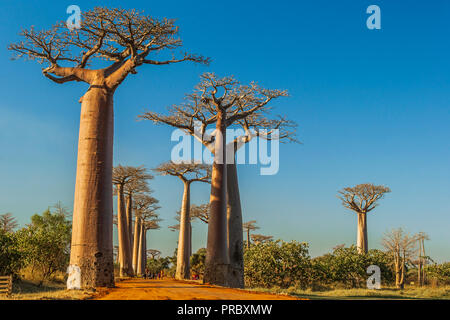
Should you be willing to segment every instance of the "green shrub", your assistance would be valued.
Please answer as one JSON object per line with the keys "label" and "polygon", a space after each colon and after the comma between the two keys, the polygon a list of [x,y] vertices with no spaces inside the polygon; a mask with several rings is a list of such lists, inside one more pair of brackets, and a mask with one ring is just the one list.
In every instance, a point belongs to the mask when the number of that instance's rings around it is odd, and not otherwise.
{"label": "green shrub", "polygon": [[14,233],[10,232],[0,229],[0,275],[16,275],[23,266],[23,256],[18,245],[17,237]]}

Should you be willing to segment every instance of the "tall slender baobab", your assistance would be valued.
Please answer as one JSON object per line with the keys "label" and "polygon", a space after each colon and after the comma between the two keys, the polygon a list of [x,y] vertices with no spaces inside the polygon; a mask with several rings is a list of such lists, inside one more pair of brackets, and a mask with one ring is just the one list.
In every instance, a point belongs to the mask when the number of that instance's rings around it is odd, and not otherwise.
{"label": "tall slender baobab", "polygon": [[133,199],[134,195],[139,194],[150,193],[151,191],[148,185],[148,180],[153,178],[153,176],[147,173],[137,176],[124,186],[124,194],[126,198],[126,217],[128,229],[128,232],[130,240],[130,248],[133,248],[133,240],[134,242],[133,231]]}
{"label": "tall slender baobab", "polygon": [[[254,83],[247,85],[241,85],[232,77],[218,78],[213,74],[207,73],[202,75],[200,84],[196,86],[194,93],[186,96],[187,102],[183,105],[171,107],[167,116],[151,112],[147,112],[139,117],[158,123],[164,123],[183,130],[200,141],[214,156],[210,204],[211,208],[211,218],[208,229],[207,261],[204,281],[217,284],[243,288],[243,248],[242,217],[235,160],[235,154],[238,148],[256,136],[263,135],[268,139],[267,128],[281,130],[277,138],[292,137],[292,132],[288,129],[296,126],[292,122],[283,118],[269,119],[266,116],[271,108],[267,105],[273,99],[287,95],[287,91],[263,89]],[[226,144],[226,130],[229,126],[244,129],[243,135]],[[215,126],[214,138],[205,134],[209,126]]]}
{"label": "tall slender baobab", "polygon": [[378,205],[377,201],[383,198],[383,196],[391,191],[388,187],[375,185],[366,183],[357,185],[354,187],[349,187],[342,189],[339,193],[338,197],[342,200],[342,204],[347,208],[355,212],[358,218],[357,241],[357,249],[359,253],[366,254],[368,251],[367,224],[367,213],[373,210]]}
{"label": "tall slender baobab", "polygon": [[255,230],[260,228],[257,226],[256,225],[257,221],[256,220],[252,220],[244,223],[243,224],[243,229],[245,233],[246,231],[247,237],[247,248],[250,248],[251,243],[250,240],[251,239],[250,235],[250,231]]}
{"label": "tall slender baobab", "polygon": [[202,164],[190,163],[181,163],[177,164],[172,162],[167,162],[154,169],[157,172],[162,175],[169,175],[178,177],[183,182],[184,188],[180,216],[179,239],[178,243],[176,275],[174,276],[178,279],[190,279],[190,269],[189,264],[191,245],[190,237],[191,239],[190,206],[190,185],[194,182],[201,182],[210,183],[211,175],[211,171],[210,166]]}
{"label": "tall slender baobab", "polygon": [[135,215],[133,248],[132,263],[133,269],[135,274],[137,274],[140,253],[139,246],[141,239],[142,223],[142,219],[150,215],[160,208],[157,204],[159,201],[148,194],[137,194],[134,198],[133,204],[133,208]]}
{"label": "tall slender baobab", "polygon": [[[156,60],[152,54],[170,51],[181,46],[182,42],[178,35],[178,28],[171,19],[156,19],[133,10],[98,8],[82,12],[81,28],[70,31],[63,22],[58,23],[48,30],[36,31],[33,27],[20,33],[24,39],[8,47],[20,57],[24,56],[46,65],[42,71],[44,76],[58,84],[74,81],[80,81],[88,84],[89,88],[81,100],[81,116],[78,149],[78,155],[74,205],[70,265],[80,269],[81,288],[114,286],[112,231],[112,207],[113,125],[113,97],[117,88],[129,74],[135,74],[138,67],[145,64],[156,65],[165,65],[185,61],[208,63],[209,61],[201,56],[186,54],[182,57],[165,60]],[[112,62],[108,67],[98,69],[87,68],[91,63],[102,59]]]}
{"label": "tall slender baobab", "polygon": [[141,226],[140,237],[139,248],[137,268],[137,275],[139,276],[144,274],[147,263],[147,231],[153,229],[159,229],[160,227],[158,223],[162,219],[159,219],[157,214],[153,213],[148,214],[141,215]]}
{"label": "tall slender baobab", "polygon": [[[153,177],[147,173],[147,169],[142,166],[138,167],[124,166],[119,165],[113,168],[113,174],[112,183],[116,186],[118,202],[117,207],[118,214],[117,215],[118,225],[120,276],[133,276],[132,259],[132,251],[130,238],[131,238],[130,232],[131,228],[131,218],[127,216],[125,206],[124,196],[126,185],[144,181]],[[129,214],[131,217],[131,212]]]}

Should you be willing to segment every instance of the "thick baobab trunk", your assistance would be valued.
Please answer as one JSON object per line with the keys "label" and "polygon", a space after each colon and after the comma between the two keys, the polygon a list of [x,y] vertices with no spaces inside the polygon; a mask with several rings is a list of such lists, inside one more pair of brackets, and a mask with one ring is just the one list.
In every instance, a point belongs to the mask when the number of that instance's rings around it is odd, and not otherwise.
{"label": "thick baobab trunk", "polygon": [[139,236],[138,253],[137,268],[137,273],[136,271],[137,276],[142,276],[142,275],[144,271],[142,267],[143,265],[143,257],[142,252],[144,248],[143,249],[144,239],[144,226],[141,222]]}
{"label": "thick baobab trunk", "polygon": [[224,122],[224,112],[219,112],[216,127],[217,131],[215,143],[215,154],[212,172],[210,203],[210,219],[208,225],[207,252],[205,266],[204,283],[210,283],[224,286],[228,286],[228,278],[229,260],[227,240],[227,202],[226,197],[227,179],[226,150],[226,128]]}
{"label": "thick baobab trunk", "polygon": [[119,246],[120,276],[122,277],[133,276],[132,265],[132,260],[128,229],[127,217],[126,216],[124,198],[123,189],[123,185],[117,185],[118,195],[118,236]]}
{"label": "thick baobab trunk", "polygon": [[237,170],[236,163],[227,165],[227,209],[228,245],[230,264],[229,273],[229,283],[230,287],[240,288],[244,288],[244,269],[243,246],[243,237],[242,214],[239,190]]}
{"label": "thick baobab trunk", "polygon": [[190,219],[189,220],[189,230],[188,228],[189,232],[189,260],[192,255],[192,225]]}
{"label": "thick baobab trunk", "polygon": [[141,221],[140,219],[137,215],[135,218],[135,225],[133,239],[134,237],[133,244],[133,249],[132,264],[133,270],[136,275],[137,271],[138,257],[139,249],[139,243],[141,227]]}
{"label": "thick baobab trunk", "polygon": [[181,209],[180,220],[180,225],[178,245],[177,256],[176,279],[189,279],[190,276],[189,271],[189,258],[190,228],[189,224],[190,214],[190,183],[186,181],[184,183],[184,189]]}
{"label": "thick baobab trunk", "polygon": [[78,154],[73,217],[70,265],[79,268],[81,288],[106,287],[114,287],[113,246],[113,216],[112,193],[113,136],[113,93],[108,91],[104,88],[91,87],[82,99],[78,149]]}
{"label": "thick baobab trunk", "polygon": [[129,249],[133,248],[133,239],[132,220],[132,202],[133,200],[132,195],[130,192],[127,196],[126,211],[126,215],[128,231],[129,238],[130,244]]}
{"label": "thick baobab trunk", "polygon": [[368,250],[368,246],[367,227],[367,214],[365,213],[358,213],[358,223],[357,244],[357,249],[360,254],[367,254]]}
{"label": "thick baobab trunk", "polygon": [[143,275],[144,275],[146,271],[147,259],[147,253],[146,255],[147,249],[147,239],[146,235],[148,230],[144,228],[143,227],[142,233],[143,231],[143,238],[142,249],[141,256],[142,254],[141,261],[141,270]]}

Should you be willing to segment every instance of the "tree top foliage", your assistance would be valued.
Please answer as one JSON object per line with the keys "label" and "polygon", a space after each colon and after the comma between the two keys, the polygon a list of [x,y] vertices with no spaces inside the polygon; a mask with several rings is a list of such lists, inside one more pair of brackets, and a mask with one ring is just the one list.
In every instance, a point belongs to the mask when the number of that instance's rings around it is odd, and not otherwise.
{"label": "tree top foliage", "polygon": [[377,201],[383,198],[385,194],[392,191],[387,187],[379,185],[375,185],[368,183],[360,184],[353,187],[346,187],[339,191],[338,198],[342,200],[342,204],[347,208],[356,212],[364,214],[371,211],[378,205]]}
{"label": "tree top foliage", "polygon": [[[279,139],[283,141],[296,141],[296,123],[284,117],[279,116],[269,117],[272,107],[269,103],[276,98],[289,96],[286,90],[269,89],[263,88],[254,82],[247,85],[241,84],[232,76],[220,78],[213,73],[205,73],[200,76],[200,82],[195,88],[193,93],[186,95],[184,104],[174,105],[168,108],[168,114],[164,115],[152,111],[148,111],[138,117],[142,119],[149,120],[157,124],[166,124],[183,130],[194,137],[207,146],[213,143],[213,137],[206,134],[207,127],[214,124],[224,114],[225,128],[234,125],[242,128],[245,134],[234,142],[236,144],[248,142],[253,136],[259,136],[269,139]],[[278,129],[280,134],[276,137],[270,136],[274,129]]]}
{"label": "tree top foliage", "polygon": [[176,176],[185,182],[196,182],[194,181],[210,183],[211,175],[211,167],[210,165],[195,163],[186,163],[188,162],[177,163],[171,161],[162,163],[163,164],[152,170],[161,175],[167,175]]}
{"label": "tree top foliage", "polygon": [[[63,22],[57,23],[47,30],[37,31],[34,27],[23,29],[20,35],[25,39],[10,45],[8,49],[15,52],[16,58],[25,57],[31,60],[37,60],[40,64],[47,63],[48,67],[42,70],[45,76],[58,83],[63,83],[69,81],[83,81],[91,84],[96,81],[90,74],[80,71],[86,69],[95,58],[113,62],[110,66],[104,69],[99,69],[109,87],[116,87],[130,73],[136,73],[135,67],[145,64],[162,65],[185,61],[199,62],[208,64],[210,59],[199,55],[185,53],[177,59],[174,55],[169,59],[157,60],[156,54],[164,50],[172,51],[182,46],[182,41],[179,36],[179,29],[175,24],[175,20],[166,18],[158,19],[133,9],[129,10],[113,8],[96,7],[82,12],[81,28],[69,30]],[[63,64],[68,65],[72,68],[62,67]]]}

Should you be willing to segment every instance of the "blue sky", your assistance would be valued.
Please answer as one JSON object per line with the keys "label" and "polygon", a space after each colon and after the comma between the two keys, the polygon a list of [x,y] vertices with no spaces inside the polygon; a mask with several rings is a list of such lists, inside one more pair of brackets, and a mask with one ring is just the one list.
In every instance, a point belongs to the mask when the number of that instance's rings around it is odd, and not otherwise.
{"label": "blue sky", "polygon": [[[272,176],[260,176],[258,166],[239,166],[239,172],[244,220],[256,219],[261,228],[258,232],[286,240],[309,241],[312,256],[325,253],[338,244],[351,244],[356,242],[356,216],[342,207],[335,194],[343,187],[368,182],[387,185],[393,190],[368,217],[369,248],[379,248],[383,233],[391,228],[402,227],[411,232],[427,231],[431,239],[427,244],[427,252],[438,261],[450,261],[450,203],[450,129],[450,46],[449,41],[450,1],[324,1],[173,1],[115,1],[33,1],[3,0],[0,5],[0,67],[2,71],[0,111],[0,213],[11,212],[25,225],[32,214],[41,212],[60,199],[70,209],[73,201],[80,106],[78,100],[88,87],[77,83],[58,85],[43,77],[37,63],[23,60],[12,61],[6,45],[17,40],[21,27],[47,28],[56,21],[67,19],[66,7],[75,3],[85,10],[97,5],[119,6],[140,9],[154,16],[176,18],[186,50],[211,57],[213,61],[209,67],[187,63],[168,66],[145,66],[124,82],[115,94],[115,164],[156,166],[169,158],[174,143],[170,141],[171,128],[135,120],[145,108],[163,112],[167,105],[181,102],[185,93],[191,92],[201,73],[211,71],[221,76],[232,75],[245,83],[255,80],[262,86],[289,90],[290,96],[274,103],[277,112],[288,116],[299,124],[299,137],[303,144],[281,145],[279,174]],[[163,250],[163,254],[171,254],[176,246],[177,235],[167,229],[180,205],[182,185],[175,177],[157,177],[150,183],[161,203],[162,229],[149,232],[148,247]],[[381,7],[381,30],[367,30],[365,9],[373,3]],[[209,186],[198,184],[192,187],[193,202],[199,204],[209,200]],[[194,226],[194,251],[205,245],[207,227],[197,222]]]}

